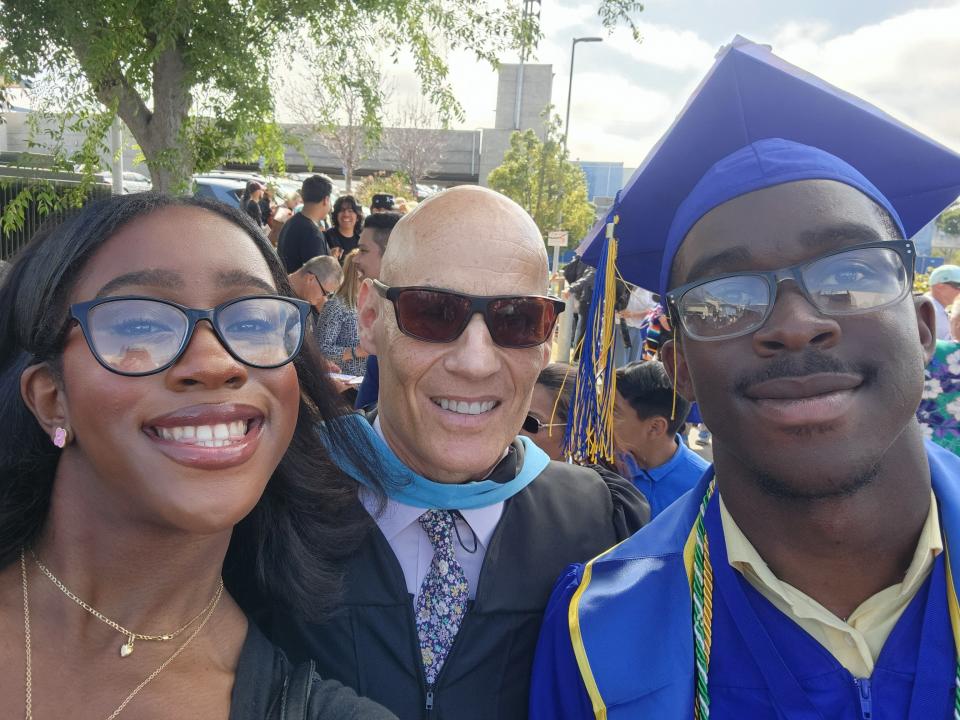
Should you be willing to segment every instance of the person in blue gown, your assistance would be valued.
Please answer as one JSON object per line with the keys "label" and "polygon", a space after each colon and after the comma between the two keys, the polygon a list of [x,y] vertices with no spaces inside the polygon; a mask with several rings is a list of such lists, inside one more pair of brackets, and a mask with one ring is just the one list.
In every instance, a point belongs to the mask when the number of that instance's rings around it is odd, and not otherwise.
{"label": "person in blue gown", "polygon": [[[780,60],[769,48],[738,38],[719,57],[664,139],[653,150],[610,210],[625,280],[659,289],[677,332],[661,354],[681,396],[697,401],[714,438],[714,462],[695,487],[631,538],[586,564],[573,566],[559,579],[546,613],[535,661],[529,712],[534,720],[585,718],[801,718],[942,719],[956,717],[959,697],[957,572],[951,568],[950,542],[960,543],[960,458],[926,441],[914,415],[923,393],[925,365],[935,351],[934,310],[929,300],[911,295],[916,250],[908,239],[960,195],[960,157],[867,104]],[[583,258],[594,263],[607,240],[602,226],[587,240]]]}

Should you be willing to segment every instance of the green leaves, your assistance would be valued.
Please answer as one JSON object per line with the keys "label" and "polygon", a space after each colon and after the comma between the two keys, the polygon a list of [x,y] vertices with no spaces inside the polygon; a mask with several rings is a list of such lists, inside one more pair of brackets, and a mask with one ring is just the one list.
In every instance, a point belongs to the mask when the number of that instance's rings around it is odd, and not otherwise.
{"label": "green leaves", "polygon": [[644,7],[642,3],[635,0],[602,0],[598,10],[598,14],[605,29],[610,33],[618,24],[625,24],[630,30],[633,37],[637,42],[641,41],[641,33],[632,16],[643,11]]}
{"label": "green leaves", "polygon": [[546,134],[542,142],[533,130],[513,133],[503,163],[489,174],[488,183],[491,188],[506,195],[522,206],[533,218],[544,237],[551,230],[560,229],[567,230],[572,240],[580,240],[594,222],[595,208],[587,199],[586,181],[582,169],[569,161],[563,148],[559,117],[550,117],[550,107],[544,111]]}
{"label": "green leaves", "polygon": [[[385,97],[378,87],[372,59],[385,48],[395,62],[405,50],[412,55],[424,98],[437,110],[442,123],[463,119],[463,110],[450,88],[447,55],[453,49],[466,49],[494,67],[502,53],[519,48],[526,54],[541,38],[538,16],[524,14],[519,0],[285,0],[6,0],[0,4],[0,68],[7,77],[54,78],[56,89],[40,113],[46,128],[59,125],[60,133],[39,133],[35,143],[54,153],[59,164],[81,168],[89,179],[80,186],[87,190],[105,157],[105,135],[115,113],[119,115],[142,151],[157,191],[186,191],[193,171],[213,168],[228,160],[255,161],[262,157],[270,169],[282,169],[284,138],[274,118],[275,91],[270,79],[284,64],[276,62],[285,50],[302,50],[304,37],[312,38],[328,61],[316,68],[333,97],[341,68],[359,69],[352,81],[362,100],[362,126],[371,130],[369,140],[378,135]],[[552,192],[566,204],[578,195],[575,178],[565,169],[554,182],[544,163],[544,179],[536,191],[540,204]],[[601,0],[600,15],[606,28],[625,21],[636,31],[630,16],[643,6],[631,0]],[[70,125],[87,136],[78,152],[68,153],[62,140]],[[45,208],[56,203],[33,189],[31,197]],[[14,203],[3,221],[16,224],[18,204]],[[564,223],[579,212],[564,209]],[[70,191],[71,203],[81,196]]]}
{"label": "green leaves", "polygon": [[943,232],[952,235],[960,235],[960,207],[952,207],[944,211],[937,219],[937,227]]}

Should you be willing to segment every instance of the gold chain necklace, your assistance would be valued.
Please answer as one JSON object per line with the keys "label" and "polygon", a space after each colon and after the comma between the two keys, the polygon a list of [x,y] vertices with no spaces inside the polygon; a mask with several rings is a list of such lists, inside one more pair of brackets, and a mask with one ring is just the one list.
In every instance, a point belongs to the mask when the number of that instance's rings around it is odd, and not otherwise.
{"label": "gold chain necklace", "polygon": [[[223,592],[223,582],[221,578],[216,595],[204,611],[206,614],[194,630],[174,653],[169,656],[165,661],[130,692],[119,706],[105,719],[114,720],[136,695],[153,680],[175,659],[182,653],[201,631],[216,609]],[[29,607],[29,596],[25,552],[21,549],[20,557],[22,581],[24,614],[25,648],[25,720],[33,720],[32,711],[32,652]]]}
{"label": "gold chain necklace", "polygon": [[223,582],[221,578],[217,591],[205,607],[195,616],[175,631],[167,634],[153,635],[137,633],[127,629],[116,622],[108,618],[73,593],[43,564],[42,564],[31,549],[30,554],[38,567],[47,578],[64,594],[82,608],[102,622],[124,635],[127,640],[119,649],[119,653],[122,658],[127,657],[133,653],[135,640],[154,641],[164,642],[176,638],[208,611],[217,600],[223,589]]}

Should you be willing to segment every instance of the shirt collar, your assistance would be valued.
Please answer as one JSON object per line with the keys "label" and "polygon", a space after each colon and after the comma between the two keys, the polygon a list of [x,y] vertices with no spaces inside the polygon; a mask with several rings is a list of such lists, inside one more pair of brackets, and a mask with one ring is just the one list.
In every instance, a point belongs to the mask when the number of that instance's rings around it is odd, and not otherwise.
{"label": "shirt collar", "polygon": [[[807,597],[800,591],[777,578],[729,513],[721,496],[720,501],[721,518],[728,558],[728,563],[746,577],[764,586],[789,606],[796,609],[798,596]],[[914,593],[926,578],[927,574],[935,559],[943,550],[943,545],[936,498],[931,490],[930,510],[924,525],[912,560],[900,585],[898,597]],[[809,603],[817,604],[815,600],[809,599]]]}
{"label": "shirt collar", "polygon": [[[377,525],[388,542],[392,542],[395,537],[417,521],[427,511],[422,508],[404,504],[389,498],[381,515],[376,516],[377,501],[375,495],[361,486],[360,491],[361,502],[370,514],[374,515]],[[485,549],[489,546],[493,534],[502,514],[504,503],[500,502],[489,506],[458,511],[463,519],[475,534],[480,545]]]}
{"label": "shirt collar", "polygon": [[[420,518],[427,511],[422,508],[404,504],[388,498],[383,513],[375,518],[378,526],[388,542]],[[475,534],[480,545],[487,548],[501,516],[504,503],[500,502],[489,506],[458,511]],[[509,480],[516,476],[518,464],[522,463],[522,446],[515,442],[507,450],[504,457],[490,473],[488,479],[499,481]],[[360,492],[361,502],[372,515],[376,509],[376,499],[373,494],[361,487]],[[384,441],[379,414],[373,422],[373,428]]]}
{"label": "shirt collar", "polygon": [[656,467],[651,468],[646,471],[652,480],[657,481],[662,479],[670,474],[683,460],[686,452],[691,452],[686,447],[679,435],[674,438],[677,446],[671,458],[666,462]]}

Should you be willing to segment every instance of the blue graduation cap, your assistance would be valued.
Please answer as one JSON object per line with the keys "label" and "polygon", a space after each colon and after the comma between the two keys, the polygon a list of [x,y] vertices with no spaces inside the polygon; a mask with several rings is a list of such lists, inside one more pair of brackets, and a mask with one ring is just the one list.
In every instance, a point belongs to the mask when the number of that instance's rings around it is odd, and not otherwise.
{"label": "blue graduation cap", "polygon": [[616,263],[624,279],[664,295],[672,259],[687,232],[707,211],[732,198],[760,188],[800,179],[835,179],[853,185],[885,207],[910,238],[960,195],[960,156],[863,101],[780,59],[766,47],[739,37],[720,51],[715,63],[663,138],[658,142],[622,190],[607,216],[592,229],[578,250],[588,264],[600,265],[607,246],[605,226],[617,219],[615,234],[619,243]]}

